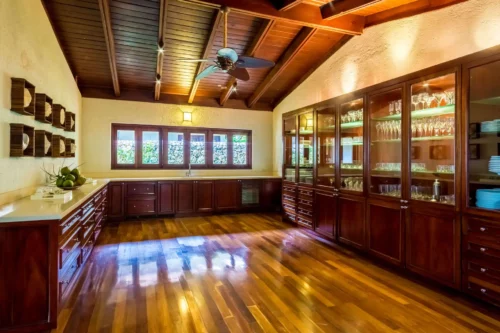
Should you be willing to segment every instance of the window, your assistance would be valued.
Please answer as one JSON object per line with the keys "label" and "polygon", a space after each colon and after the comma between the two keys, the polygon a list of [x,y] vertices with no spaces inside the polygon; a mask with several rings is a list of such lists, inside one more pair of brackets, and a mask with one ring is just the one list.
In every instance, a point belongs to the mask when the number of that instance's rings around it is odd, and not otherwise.
{"label": "window", "polygon": [[112,131],[113,140],[112,147],[112,169],[136,169],[140,168],[147,169],[161,168],[166,169],[186,169],[190,166],[195,169],[235,169],[242,168],[251,169],[252,164],[251,155],[251,144],[252,132],[247,130],[210,129],[206,128],[154,126],[112,124]]}

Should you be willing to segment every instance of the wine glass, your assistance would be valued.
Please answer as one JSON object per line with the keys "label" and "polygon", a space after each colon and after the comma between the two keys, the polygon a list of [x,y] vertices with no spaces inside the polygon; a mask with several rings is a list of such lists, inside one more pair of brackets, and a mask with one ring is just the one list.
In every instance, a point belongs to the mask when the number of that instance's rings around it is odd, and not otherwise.
{"label": "wine glass", "polygon": [[419,99],[419,95],[412,95],[411,97],[411,101],[414,106],[414,110],[417,110],[417,106],[420,102]]}
{"label": "wine glass", "polygon": [[392,115],[394,114],[394,111],[395,105],[393,101],[389,103],[389,114]]}

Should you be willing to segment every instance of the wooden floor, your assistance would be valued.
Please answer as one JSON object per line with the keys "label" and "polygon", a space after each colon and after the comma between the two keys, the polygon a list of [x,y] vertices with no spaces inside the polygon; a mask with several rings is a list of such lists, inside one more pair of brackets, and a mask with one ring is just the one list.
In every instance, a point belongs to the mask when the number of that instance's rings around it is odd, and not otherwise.
{"label": "wooden floor", "polygon": [[282,223],[278,215],[243,214],[179,219],[147,219],[139,221],[128,221],[119,225],[105,228],[78,285],[70,300],[59,316],[59,329],[52,332],[338,332],[454,332],[500,332],[500,319],[499,310],[451,293],[440,293],[380,268],[346,250],[329,247],[311,237],[307,232]]}

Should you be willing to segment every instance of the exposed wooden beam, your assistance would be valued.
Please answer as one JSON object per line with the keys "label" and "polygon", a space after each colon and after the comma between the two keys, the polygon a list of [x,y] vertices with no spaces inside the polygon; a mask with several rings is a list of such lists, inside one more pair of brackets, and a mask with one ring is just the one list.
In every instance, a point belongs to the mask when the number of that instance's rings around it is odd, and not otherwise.
{"label": "exposed wooden beam", "polygon": [[[203,54],[201,59],[206,59],[209,55],[214,43],[218,28],[223,20],[224,16],[223,12],[219,9],[213,20],[211,32],[205,46]],[[206,67],[206,63],[200,63],[196,72],[194,81],[189,95],[188,102],[189,104],[193,103],[200,81],[201,80],[196,80],[196,76],[200,74]]]}
{"label": "exposed wooden beam", "polygon": [[366,26],[372,26],[390,21],[408,17],[443,8],[452,5],[467,1],[469,0],[419,0],[414,2],[397,7],[391,9],[367,16],[366,19]]}
{"label": "exposed wooden beam", "polygon": [[230,8],[232,12],[236,12],[245,15],[284,22],[316,29],[331,31],[344,34],[354,35],[358,35],[362,34],[364,26],[364,17],[356,15],[347,15],[331,20],[324,20],[319,7],[303,4],[298,5],[286,11],[281,11],[275,8],[273,4],[268,0],[178,0],[184,2],[203,5],[210,7],[219,8],[222,6],[226,6]]}
{"label": "exposed wooden beam", "polygon": [[247,103],[249,107],[253,107],[264,94],[280,75],[295,58],[297,55],[318,30],[304,26],[280,58],[275,66],[269,73],[264,80],[258,87],[249,99]]}
{"label": "exposed wooden beam", "polygon": [[303,0],[274,0],[273,2],[276,8],[281,11],[286,11],[304,2]]}
{"label": "exposed wooden beam", "polygon": [[328,52],[323,58],[303,75],[298,81],[293,84],[293,86],[288,89],[277,99],[273,103],[274,108],[278,105],[288,96],[296,89],[316,71],[319,67],[339,50],[350,40],[354,37],[352,36],[344,35]]}
{"label": "exposed wooden beam", "polygon": [[157,53],[156,78],[155,76],[156,81],[155,86],[155,92],[154,96],[155,100],[159,100],[161,92],[161,83],[163,72],[163,68],[164,52],[162,51],[165,46],[165,41],[164,34],[166,23],[167,18],[168,0],[160,0],[160,12],[158,26],[158,43],[159,49]]}
{"label": "exposed wooden beam", "polygon": [[322,6],[321,11],[322,16],[324,19],[331,20],[351,13],[357,10],[371,6],[383,0],[334,0],[329,3]]}
{"label": "exposed wooden beam", "polygon": [[[251,45],[246,51],[245,56],[253,57],[258,50],[259,50],[272,28],[276,22],[273,20],[268,20],[263,22]],[[236,81],[235,77],[231,77],[225,89],[222,93],[220,99],[220,105],[224,106],[233,92]]]}
{"label": "exposed wooden beam", "polygon": [[115,95],[120,97],[120,88],[117,69],[115,48],[114,37],[111,24],[111,18],[108,0],[99,0],[99,4],[106,44],[109,62],[113,85]]}

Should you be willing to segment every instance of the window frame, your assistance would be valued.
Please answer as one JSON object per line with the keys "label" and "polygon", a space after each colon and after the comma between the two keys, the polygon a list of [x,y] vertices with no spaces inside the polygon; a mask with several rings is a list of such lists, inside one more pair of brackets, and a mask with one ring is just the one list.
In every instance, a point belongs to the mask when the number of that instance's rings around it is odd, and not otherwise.
{"label": "window frame", "polygon": [[[111,170],[150,170],[157,169],[184,170],[189,168],[191,140],[191,134],[200,133],[205,134],[205,165],[191,165],[191,169],[252,169],[252,130],[232,129],[207,128],[199,127],[171,126],[139,125],[111,123],[111,136]],[[117,164],[117,136],[118,130],[131,130],[135,131],[136,148],[135,153],[135,164]],[[158,131],[160,139],[159,155],[159,165],[142,164],[142,136],[144,131]],[[168,165],[168,134],[172,132],[181,133],[184,135],[184,160],[182,165]],[[228,141],[228,154],[227,158],[228,164],[224,165],[213,164],[213,138],[214,134],[220,134],[227,135]],[[233,164],[233,135],[247,135],[247,164],[243,165],[237,165]]]}

